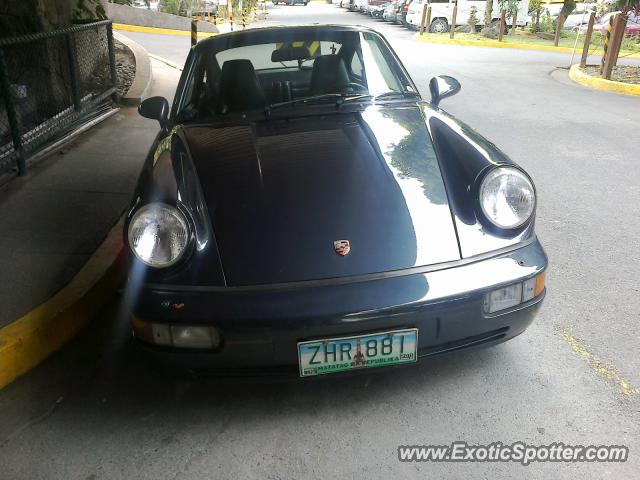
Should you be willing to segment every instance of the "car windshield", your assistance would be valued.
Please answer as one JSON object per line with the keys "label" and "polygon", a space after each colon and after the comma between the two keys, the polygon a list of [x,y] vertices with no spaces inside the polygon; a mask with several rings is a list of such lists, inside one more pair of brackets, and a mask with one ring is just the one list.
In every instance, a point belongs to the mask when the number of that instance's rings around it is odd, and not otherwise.
{"label": "car windshield", "polygon": [[298,30],[280,29],[258,30],[241,35],[216,38],[194,50],[194,67],[184,72],[184,93],[178,106],[178,120],[186,120],[265,110],[274,105],[301,108],[353,97],[369,101],[395,101],[417,95],[414,86],[382,38],[374,32],[352,30],[307,28]]}

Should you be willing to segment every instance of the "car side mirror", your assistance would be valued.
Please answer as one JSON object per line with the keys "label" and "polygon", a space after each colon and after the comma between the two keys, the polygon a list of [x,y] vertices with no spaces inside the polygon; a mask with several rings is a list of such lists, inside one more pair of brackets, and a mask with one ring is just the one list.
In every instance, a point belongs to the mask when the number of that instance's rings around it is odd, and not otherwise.
{"label": "car side mirror", "polygon": [[454,95],[460,91],[461,87],[460,83],[454,78],[450,76],[442,75],[434,77],[430,80],[429,86],[431,94],[431,104],[437,107],[442,99]]}
{"label": "car side mirror", "polygon": [[145,118],[154,119],[158,121],[163,129],[167,126],[169,113],[169,104],[166,98],[157,96],[156,96],[145,99],[139,106],[138,109],[139,114]]}

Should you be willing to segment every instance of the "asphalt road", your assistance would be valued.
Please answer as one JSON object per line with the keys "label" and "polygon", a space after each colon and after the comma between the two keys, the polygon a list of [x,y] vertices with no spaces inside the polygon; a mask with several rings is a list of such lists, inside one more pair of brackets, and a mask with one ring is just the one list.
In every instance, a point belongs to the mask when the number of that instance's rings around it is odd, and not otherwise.
{"label": "asphalt road", "polygon": [[[149,366],[130,340],[126,315],[118,298],[91,327],[59,354],[0,393],[0,479],[261,478],[516,478],[640,478],[640,365],[639,348],[640,290],[637,205],[640,200],[637,135],[640,122],[640,98],[597,92],[572,84],[558,67],[568,65],[570,54],[424,44],[413,41],[411,32],[321,3],[301,7],[269,7],[269,23],[355,23],[373,25],[389,39],[425,96],[430,76],[449,73],[464,85],[460,93],[441,105],[494,141],[532,174],[539,192],[537,231],[549,255],[548,296],[535,324],[522,336],[495,348],[434,360],[421,366],[372,375],[307,382],[262,383],[195,381],[171,378]],[[397,460],[398,444],[446,444],[458,440],[480,443],[523,441],[536,444],[629,445],[631,458],[625,463],[541,463],[527,466],[499,463],[402,463]],[[189,47],[184,37],[129,34],[150,51],[180,63]]]}

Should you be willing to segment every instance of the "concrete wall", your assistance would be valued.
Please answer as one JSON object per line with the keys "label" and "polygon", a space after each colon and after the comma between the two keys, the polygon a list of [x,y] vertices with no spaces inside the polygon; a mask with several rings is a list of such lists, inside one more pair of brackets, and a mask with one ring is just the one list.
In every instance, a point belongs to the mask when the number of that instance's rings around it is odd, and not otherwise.
{"label": "concrete wall", "polygon": [[[106,3],[106,9],[108,17],[115,23],[134,25],[191,31],[191,20],[190,18],[138,8],[112,3]],[[198,23],[198,31],[207,32],[218,32],[217,28],[213,25],[207,22],[202,21]]]}

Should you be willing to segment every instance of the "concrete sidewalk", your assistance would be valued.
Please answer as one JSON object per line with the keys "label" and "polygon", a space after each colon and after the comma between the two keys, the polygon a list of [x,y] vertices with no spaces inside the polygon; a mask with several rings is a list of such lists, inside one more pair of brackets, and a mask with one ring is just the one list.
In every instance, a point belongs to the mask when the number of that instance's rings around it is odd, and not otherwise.
{"label": "concrete sidewalk", "polygon": [[[26,177],[16,178],[0,189],[0,299],[0,329],[13,323],[46,302],[70,282],[94,254],[128,206],[137,177],[152,141],[158,130],[158,123],[139,116],[136,108],[122,108],[119,112],[82,134],[57,152],[33,166]],[[151,95],[161,95],[172,99],[180,72],[162,63],[153,61],[154,84]]]}

